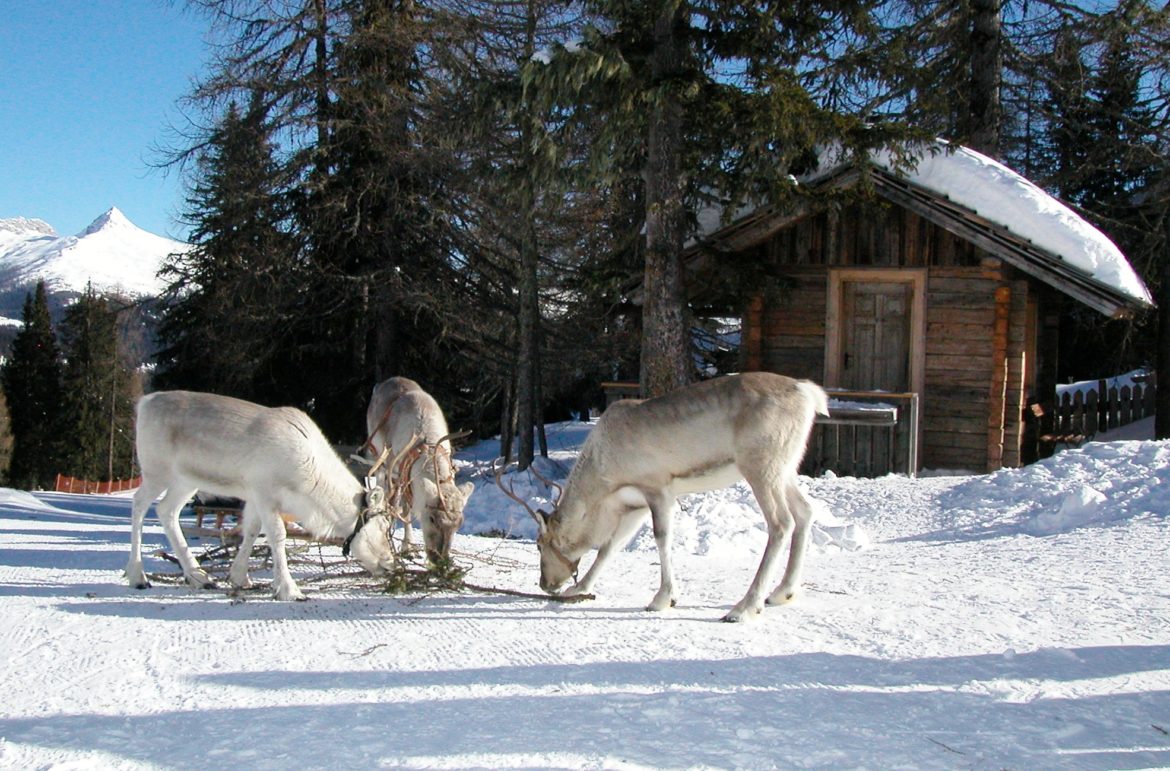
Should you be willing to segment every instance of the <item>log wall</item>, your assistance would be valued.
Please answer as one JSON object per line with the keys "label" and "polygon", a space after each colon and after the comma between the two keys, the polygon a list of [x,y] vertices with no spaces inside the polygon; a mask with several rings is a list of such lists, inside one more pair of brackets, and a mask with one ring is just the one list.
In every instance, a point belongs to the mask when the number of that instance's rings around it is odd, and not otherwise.
{"label": "log wall", "polygon": [[924,467],[979,471],[1020,464],[1024,412],[1034,369],[1038,291],[1034,283],[979,248],[911,212],[893,205],[867,204],[814,215],[786,229],[758,248],[756,258],[770,262],[783,279],[778,286],[752,296],[745,314],[744,369],[762,369],[822,381],[825,369],[827,295],[830,269],[840,267],[928,268],[927,281],[924,391],[921,395],[922,421],[921,461]]}

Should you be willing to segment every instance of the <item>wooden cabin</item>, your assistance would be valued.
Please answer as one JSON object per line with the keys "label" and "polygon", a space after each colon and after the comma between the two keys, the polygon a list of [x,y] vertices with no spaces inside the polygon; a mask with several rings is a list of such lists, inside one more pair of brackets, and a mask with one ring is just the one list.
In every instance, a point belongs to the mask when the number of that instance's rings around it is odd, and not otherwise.
{"label": "wooden cabin", "polygon": [[[1134,273],[1118,279],[1078,267],[1077,261],[1023,235],[1015,217],[982,213],[960,202],[968,196],[938,188],[974,182],[946,174],[926,180],[878,166],[870,171],[875,195],[861,202],[846,197],[831,205],[806,205],[793,210],[759,209],[709,233],[690,248],[689,268],[700,273],[731,265],[753,277],[742,291],[742,368],[809,378],[845,393],[837,399],[885,402],[898,408],[897,430],[859,427],[824,426],[809,453],[813,471],[829,468],[845,474],[877,475],[891,470],[914,473],[923,468],[985,471],[1028,462],[1036,441],[1028,406],[1055,396],[1059,315],[1069,302],[1085,303],[1108,317],[1119,317],[1150,306],[1149,294]],[[810,182],[822,192],[857,185],[861,175],[855,166],[841,166]],[[966,160],[980,160],[965,172],[1014,175],[1010,183],[1031,185],[1030,195],[1045,193],[985,157],[960,149]],[[1051,242],[1070,250],[1081,239],[1075,230]],[[1057,219],[1040,222],[1040,228],[1066,227]],[[1132,270],[1122,256],[1121,274]]]}

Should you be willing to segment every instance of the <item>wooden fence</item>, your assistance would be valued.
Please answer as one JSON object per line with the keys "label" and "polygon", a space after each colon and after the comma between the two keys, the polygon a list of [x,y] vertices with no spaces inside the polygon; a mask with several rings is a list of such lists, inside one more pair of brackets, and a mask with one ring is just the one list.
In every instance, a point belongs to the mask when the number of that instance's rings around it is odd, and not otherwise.
{"label": "wooden fence", "polygon": [[1095,388],[1083,388],[1060,394],[1054,409],[1052,432],[1056,434],[1091,437],[1155,415],[1156,384],[1151,376],[1146,382],[1135,382],[1119,386],[1110,384],[1109,380],[1100,380]]}
{"label": "wooden fence", "polygon": [[94,494],[106,494],[125,491],[139,487],[141,483],[141,476],[126,480],[114,480],[106,482],[100,482],[75,478],[61,474],[56,476],[55,492]]}

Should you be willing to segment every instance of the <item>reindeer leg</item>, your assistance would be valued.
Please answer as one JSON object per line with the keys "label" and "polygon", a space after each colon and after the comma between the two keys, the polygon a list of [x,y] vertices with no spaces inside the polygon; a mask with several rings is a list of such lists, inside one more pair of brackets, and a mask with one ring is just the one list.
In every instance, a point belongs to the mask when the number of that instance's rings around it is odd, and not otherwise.
{"label": "reindeer leg", "polygon": [[195,495],[197,489],[170,489],[156,505],[156,512],[161,524],[181,566],[187,583],[196,588],[215,588],[215,582],[197,563],[191,553],[179,524],[179,513],[184,504]]}
{"label": "reindeer leg", "polygon": [[400,550],[400,554],[405,557],[410,556],[415,550],[412,540],[412,531],[413,512],[403,523],[403,538]]}
{"label": "reindeer leg", "polygon": [[634,509],[625,512],[611,538],[599,548],[598,553],[586,574],[575,584],[562,594],[569,596],[592,593],[592,589],[598,577],[612,555],[624,548],[627,543],[639,527],[645,514],[645,509]]}
{"label": "reindeer leg", "polygon": [[615,550],[615,541],[611,540],[600,547],[594,560],[583,578],[563,592],[561,596],[573,596],[592,593],[592,588],[606,562]]}
{"label": "reindeer leg", "polygon": [[787,567],[781,583],[767,599],[767,604],[774,605],[786,603],[795,598],[799,591],[803,569],[803,563],[807,548],[813,516],[813,508],[793,478],[790,480],[785,490],[789,509],[795,521]]}
{"label": "reindeer leg", "polygon": [[650,611],[660,611],[676,605],[676,594],[672,564],[671,547],[672,524],[674,504],[673,500],[669,501],[660,493],[646,495],[651,514],[652,525],[660,559],[660,569],[661,581],[659,590],[646,609]]}
{"label": "reindeer leg", "polygon": [[769,584],[784,543],[792,533],[794,522],[783,493],[783,487],[770,484],[754,474],[746,478],[754,493],[764,515],[768,529],[768,540],[759,567],[746,595],[722,619],[728,622],[737,622],[756,615],[762,612],[765,586]]}
{"label": "reindeer leg", "polygon": [[253,546],[260,531],[261,519],[257,512],[252,509],[249,504],[245,503],[245,507],[240,516],[241,522],[242,539],[229,571],[229,580],[231,585],[239,589],[248,589],[252,587],[252,582],[248,574],[248,569]]}
{"label": "reindeer leg", "polygon": [[299,588],[289,571],[285,546],[286,535],[284,523],[275,505],[268,501],[257,501],[256,512],[263,517],[263,529],[272,552],[273,568],[273,579],[275,599],[282,601],[304,601],[306,597]]}
{"label": "reindeer leg", "polygon": [[141,554],[142,534],[142,529],[145,516],[152,502],[163,491],[159,486],[145,480],[133,497],[130,557],[125,572],[129,585],[136,589],[145,589],[151,587],[144,571]]}

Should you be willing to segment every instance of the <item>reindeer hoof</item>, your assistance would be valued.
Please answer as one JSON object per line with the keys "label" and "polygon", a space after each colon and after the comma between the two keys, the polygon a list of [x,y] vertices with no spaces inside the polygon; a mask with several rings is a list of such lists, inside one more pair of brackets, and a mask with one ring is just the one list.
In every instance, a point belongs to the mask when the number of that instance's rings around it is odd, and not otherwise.
{"label": "reindeer hoof", "polygon": [[777,606],[787,604],[796,599],[799,595],[799,591],[795,589],[784,591],[778,590],[767,598],[766,604],[770,606]]}
{"label": "reindeer hoof", "polygon": [[655,598],[646,608],[647,611],[658,612],[675,607],[677,603],[675,598],[670,598],[667,600],[662,600]]}
{"label": "reindeer hoof", "polygon": [[143,580],[143,581],[131,584],[131,588],[138,590],[144,590],[153,587],[149,581]]}
{"label": "reindeer hoof", "polygon": [[187,584],[193,588],[202,590],[217,589],[217,585],[214,580],[201,570],[186,577]]}
{"label": "reindeer hoof", "polygon": [[749,620],[761,614],[763,608],[759,607],[754,607],[742,608],[736,607],[727,613],[721,620],[728,623],[737,623]]}

